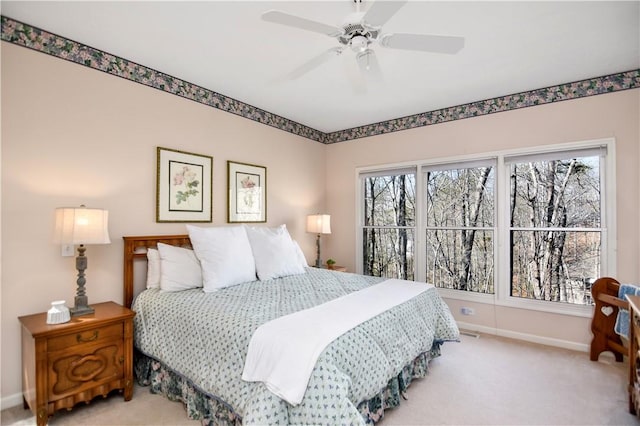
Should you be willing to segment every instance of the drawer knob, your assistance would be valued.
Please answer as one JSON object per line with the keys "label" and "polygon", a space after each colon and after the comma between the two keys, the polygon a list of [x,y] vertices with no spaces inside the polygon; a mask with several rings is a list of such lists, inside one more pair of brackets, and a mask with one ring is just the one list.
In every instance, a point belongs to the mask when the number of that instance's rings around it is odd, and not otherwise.
{"label": "drawer knob", "polygon": [[83,338],[81,333],[77,334],[76,338],[78,343],[84,343],[94,341],[98,339],[99,334],[98,330],[95,330],[91,336],[87,338]]}

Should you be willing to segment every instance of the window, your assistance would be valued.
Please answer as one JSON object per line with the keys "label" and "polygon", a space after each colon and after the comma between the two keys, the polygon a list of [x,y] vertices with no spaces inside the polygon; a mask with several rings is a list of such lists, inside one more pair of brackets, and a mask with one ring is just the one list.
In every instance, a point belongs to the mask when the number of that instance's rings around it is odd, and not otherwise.
{"label": "window", "polygon": [[585,305],[591,305],[590,286],[597,277],[615,274],[615,199],[614,140],[601,140],[535,149],[497,153],[477,158],[466,157],[438,163],[425,161],[381,171],[359,170],[360,197],[358,256],[363,274],[430,282],[439,287],[449,297],[581,315],[586,313]]}
{"label": "window", "polygon": [[480,164],[460,164],[435,167],[425,167],[426,221],[426,281],[444,288],[483,293],[494,293],[494,235],[495,161],[487,161]]}
{"label": "window", "polygon": [[590,285],[601,273],[602,221],[601,176],[601,152],[597,149],[587,151],[563,152],[542,156],[533,155],[506,159],[510,180],[509,236],[510,242],[510,295],[514,297],[578,304],[590,304]]}
{"label": "window", "polygon": [[415,199],[415,169],[386,172],[379,174],[369,174],[362,176],[363,198],[363,216],[362,237],[363,257],[362,262],[364,274],[392,278],[413,280],[415,275],[414,255],[415,239],[415,214],[416,208]]}

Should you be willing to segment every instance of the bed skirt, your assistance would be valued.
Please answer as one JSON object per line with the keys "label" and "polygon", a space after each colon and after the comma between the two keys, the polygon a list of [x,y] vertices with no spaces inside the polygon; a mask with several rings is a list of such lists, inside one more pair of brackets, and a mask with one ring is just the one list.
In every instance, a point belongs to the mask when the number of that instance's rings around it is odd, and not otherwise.
{"label": "bed skirt", "polygon": [[[214,395],[209,394],[200,389],[188,379],[167,367],[161,362],[136,351],[134,362],[134,371],[138,384],[142,386],[150,386],[150,391],[155,394],[162,394],[170,400],[175,401],[181,401],[185,406],[188,418],[194,420],[201,420],[202,426],[242,426],[242,418],[233,409],[230,405]],[[428,371],[429,361],[439,356],[440,352],[441,341],[435,341],[430,351],[421,354],[403,368],[399,374],[391,379],[385,388],[371,398],[360,403],[357,408],[366,424],[373,425],[384,417],[384,411],[399,405],[404,393],[413,379],[425,377]]]}

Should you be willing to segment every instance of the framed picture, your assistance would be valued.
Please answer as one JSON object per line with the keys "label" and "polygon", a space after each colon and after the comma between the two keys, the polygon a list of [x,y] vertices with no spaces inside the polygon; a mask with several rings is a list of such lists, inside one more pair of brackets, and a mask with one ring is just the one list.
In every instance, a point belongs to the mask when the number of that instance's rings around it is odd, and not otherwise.
{"label": "framed picture", "polygon": [[266,174],[266,167],[249,164],[227,161],[228,181],[228,211],[227,220],[229,223],[246,222],[266,222],[266,193],[267,189]]}
{"label": "framed picture", "polygon": [[212,222],[212,171],[213,161],[212,157],[165,148],[157,147],[157,171],[156,222]]}

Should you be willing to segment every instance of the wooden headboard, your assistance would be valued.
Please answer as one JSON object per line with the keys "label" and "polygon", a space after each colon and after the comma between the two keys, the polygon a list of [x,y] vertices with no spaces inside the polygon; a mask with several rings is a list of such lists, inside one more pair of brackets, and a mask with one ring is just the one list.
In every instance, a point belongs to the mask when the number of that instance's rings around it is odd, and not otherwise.
{"label": "wooden headboard", "polygon": [[147,249],[152,248],[156,248],[158,243],[184,247],[191,247],[191,243],[188,235],[166,235],[162,236],[124,236],[124,263],[123,302],[126,307],[130,308],[132,304],[134,296],[134,261],[143,259],[146,263],[147,257]]}

